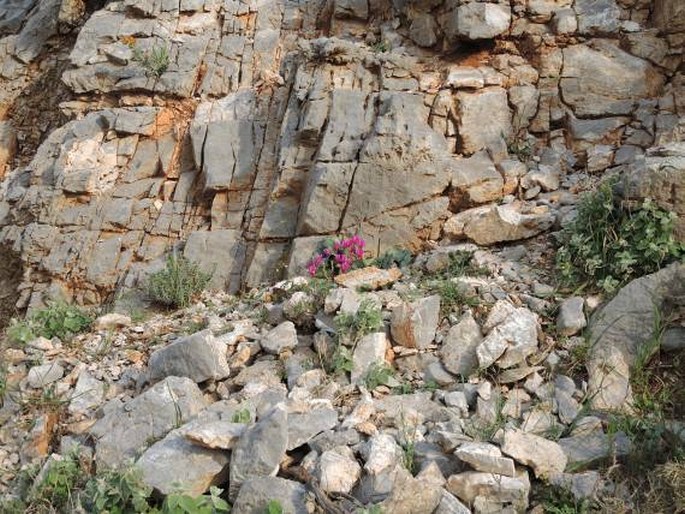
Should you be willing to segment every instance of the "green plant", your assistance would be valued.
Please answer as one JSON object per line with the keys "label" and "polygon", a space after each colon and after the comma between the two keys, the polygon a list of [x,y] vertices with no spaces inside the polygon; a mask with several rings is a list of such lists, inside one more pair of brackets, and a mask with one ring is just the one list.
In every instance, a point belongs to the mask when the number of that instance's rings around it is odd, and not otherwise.
{"label": "green plant", "polygon": [[357,510],[356,514],[383,514],[383,512],[381,506],[376,504],[377,505],[373,505],[363,508]]}
{"label": "green plant", "polygon": [[36,337],[30,323],[27,321],[21,321],[14,319],[12,319],[9,326],[5,332],[10,343],[24,345],[32,340]]}
{"label": "green plant", "polygon": [[443,273],[447,278],[463,276],[486,276],[490,274],[489,270],[486,268],[475,264],[473,261],[474,252],[465,250],[459,250],[448,253],[449,261],[447,266]]}
{"label": "green plant", "polygon": [[265,511],[265,514],[283,514],[283,508],[281,504],[278,500],[270,500],[267,505],[267,507]]}
{"label": "green plant", "polygon": [[197,264],[185,258],[172,254],[167,259],[165,268],[152,274],[149,278],[147,284],[147,290],[150,297],[156,302],[167,307],[178,308],[187,307],[193,297],[203,291],[208,285],[211,279],[211,274],[201,271]]}
{"label": "green plant", "polygon": [[402,268],[410,265],[413,258],[412,254],[409,250],[393,248],[384,252],[381,256],[377,257],[374,262],[376,266],[385,269],[389,269],[395,266],[399,268]]}
{"label": "green plant", "polygon": [[245,424],[250,423],[252,417],[249,409],[245,408],[238,410],[233,414],[232,419],[232,423],[241,423]]}
{"label": "green plant", "polygon": [[438,294],[441,300],[441,314],[444,316],[462,305],[475,306],[479,305],[480,302],[477,296],[467,294],[464,286],[452,280],[440,280],[432,284],[431,291]]}
{"label": "green plant", "polygon": [[133,60],[137,62],[145,69],[147,74],[151,75],[158,78],[168,69],[170,62],[169,52],[165,44],[157,46],[156,45],[149,49],[144,51],[137,47],[132,47]]}
{"label": "green plant", "polygon": [[213,514],[228,513],[230,510],[230,504],[220,497],[222,490],[216,487],[211,487],[209,494],[194,497],[182,494],[172,494],[167,496],[162,506],[161,514]]}
{"label": "green plant", "polygon": [[82,497],[83,504],[87,511],[96,514],[126,514],[132,512],[138,513],[147,512],[149,508],[147,500],[153,490],[143,482],[140,471],[132,467],[124,470],[107,470],[92,478],[86,484]]}
{"label": "green plant", "polygon": [[477,417],[473,418],[466,423],[465,422],[464,433],[476,440],[486,442],[491,441],[499,429],[504,427],[506,421],[506,417],[503,412],[504,405],[506,400],[503,396],[499,396],[495,408],[495,413],[493,418],[489,420],[484,420]]}
{"label": "green plant", "polygon": [[675,214],[661,209],[648,199],[635,209],[621,205],[614,196],[613,189],[614,181],[605,181],[595,192],[585,195],[580,203],[576,218],[561,231],[556,263],[564,282],[570,284],[585,281],[609,293],[636,277],[656,271],[669,262],[681,258],[685,249],[673,236]]}
{"label": "green plant", "polygon": [[48,505],[59,511],[69,512],[75,499],[74,493],[80,489],[84,483],[85,475],[82,470],[76,454],[70,454],[59,460],[52,460],[48,465],[47,471],[29,495],[29,502],[34,505]]}
{"label": "green plant", "polygon": [[335,374],[342,374],[346,372],[351,372],[353,368],[352,354],[350,349],[340,344],[339,343],[333,355],[330,370]]}
{"label": "green plant", "polygon": [[591,510],[591,503],[589,499],[577,500],[572,492],[564,488],[558,487],[554,487],[545,484],[537,488],[535,496],[542,506],[545,513],[556,514],[588,514]]}
{"label": "green plant", "polygon": [[367,372],[364,378],[364,383],[369,390],[372,390],[381,385],[388,385],[390,378],[392,378],[394,374],[394,369],[386,364],[374,363]]}
{"label": "green plant", "polygon": [[7,336],[10,342],[16,344],[25,344],[39,336],[51,339],[56,336],[63,341],[67,341],[77,334],[89,329],[93,321],[91,316],[85,311],[79,307],[62,302],[52,302],[45,308],[35,312],[22,321],[12,320],[7,330]]}
{"label": "green plant", "polygon": [[366,335],[382,329],[383,323],[381,309],[368,299],[361,300],[361,302],[356,313],[339,313],[335,318],[335,323],[338,333],[339,338],[348,338],[354,343]]}

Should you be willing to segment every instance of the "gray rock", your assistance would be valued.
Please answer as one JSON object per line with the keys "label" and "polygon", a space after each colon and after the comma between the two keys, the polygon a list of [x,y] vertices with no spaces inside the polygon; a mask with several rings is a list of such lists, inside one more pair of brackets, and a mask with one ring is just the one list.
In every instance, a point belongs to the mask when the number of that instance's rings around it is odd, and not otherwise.
{"label": "gray rock", "polygon": [[261,348],[268,353],[276,355],[280,354],[283,351],[293,349],[297,346],[298,341],[295,326],[291,321],[285,321],[276,327],[268,332],[260,341]]}
{"label": "gray rock", "polygon": [[[512,134],[511,115],[506,90],[498,87],[492,87],[473,92],[467,92],[461,91],[456,94],[457,100],[459,144],[461,151],[466,154],[472,154],[482,149],[490,149],[497,148],[502,144],[503,138],[507,138]],[[493,6],[494,4],[480,4],[470,4],[472,5]]]}
{"label": "gray rock", "polygon": [[163,437],[171,430],[198,414],[205,406],[205,401],[200,390],[194,382],[188,378],[168,377],[129,402],[114,407],[91,427],[89,434],[95,438],[95,459],[99,468],[114,468],[125,464],[139,455],[151,441],[158,440]]}
{"label": "gray rock", "polygon": [[[203,231],[192,232],[187,239],[184,251],[184,257],[198,264],[202,270],[213,275],[209,287],[236,293],[239,287],[239,276],[244,258],[244,246],[241,240],[239,231],[226,229],[207,232]],[[221,262],[222,266],[216,266],[217,262]]]}
{"label": "gray rock", "polygon": [[[17,150],[17,141],[16,132],[13,127],[11,122],[7,121],[0,121],[0,170],[4,170],[6,165],[11,165]],[[0,20],[0,28],[2,22]]]}
{"label": "gray rock", "polygon": [[[685,264],[675,263],[655,273],[636,279],[620,290],[610,302],[594,314],[590,326],[590,352],[588,364],[589,380],[589,392],[592,404],[595,408],[619,410],[629,408],[630,393],[629,372],[638,355],[652,339],[657,312],[669,304],[677,303],[677,299],[685,295]],[[656,347],[647,351],[657,351]]]}
{"label": "gray rock", "polygon": [[40,55],[48,39],[57,34],[57,27],[58,15],[60,8],[61,0],[49,0],[40,2],[37,11],[34,11],[18,35],[15,45],[15,56],[22,62],[27,64],[31,62]]}
{"label": "gray rock", "polygon": [[29,386],[36,389],[45,387],[61,379],[64,375],[65,369],[59,364],[55,362],[52,363],[44,364],[30,368],[27,376],[27,381]]}
{"label": "gray rock", "polygon": [[235,499],[243,483],[251,479],[275,476],[279,468],[279,464],[284,457],[288,444],[288,415],[284,405],[278,405],[268,415],[246,430],[233,451],[230,464],[230,477],[229,498]]}
{"label": "gray rock", "polygon": [[503,456],[500,450],[497,446],[487,443],[474,442],[463,444],[455,450],[454,454],[462,461],[468,464],[477,471],[500,474],[511,477],[515,476],[514,460]]}
{"label": "gray rock", "polygon": [[559,333],[565,336],[570,336],[579,333],[587,324],[584,312],[584,299],[581,297],[573,297],[565,299],[560,306],[556,322],[557,329]]}
{"label": "gray rock", "polygon": [[511,11],[509,5],[490,3],[471,2],[462,4],[446,14],[440,22],[447,37],[451,40],[466,39],[470,40],[491,39],[508,31],[511,20]]}
{"label": "gray rock", "polygon": [[514,458],[518,462],[531,467],[534,471],[537,478],[548,477],[554,474],[563,472],[567,464],[567,457],[561,446],[554,442],[535,435],[516,429],[505,430],[502,451],[506,454]]}
{"label": "gray rock", "polygon": [[469,311],[459,322],[458,324],[452,327],[444,339],[440,351],[441,360],[446,369],[452,373],[466,377],[478,369],[478,361],[476,351],[483,338],[480,328]]}
{"label": "gray rock", "polygon": [[349,493],[355,485],[361,474],[361,467],[357,461],[351,449],[346,446],[341,446],[331,450],[325,451],[321,456],[317,465],[318,478],[322,489],[327,492],[336,492]]}
{"label": "gray rock", "polygon": [[217,485],[224,482],[227,477],[227,467],[230,459],[228,452],[221,450],[213,450],[198,446],[192,443],[185,438],[181,429],[170,432],[165,438],[148,448],[138,460],[135,466],[141,472],[144,482],[164,495],[177,492],[193,496],[201,495],[213,485]]}
{"label": "gray rock", "polygon": [[600,473],[596,471],[588,471],[579,473],[563,473],[550,476],[549,481],[551,485],[570,491],[577,500],[581,501],[585,499],[594,498],[602,486],[602,479]]}
{"label": "gray rock", "polygon": [[429,364],[424,371],[424,381],[435,383],[441,387],[445,387],[449,386],[457,381],[456,377],[450,374],[440,362],[436,361]]}
{"label": "gray rock", "polygon": [[16,32],[24,21],[26,16],[29,12],[36,4],[36,0],[25,0],[21,1],[13,0],[3,0],[0,4],[0,36],[4,36]]}
{"label": "gray rock", "polygon": [[431,482],[412,477],[410,473],[405,470],[401,471],[396,476],[393,488],[389,497],[380,504],[382,512],[388,512],[414,514],[421,514],[427,512],[433,512],[440,502],[442,495],[442,487]]}
{"label": "gray rock", "polygon": [[485,151],[481,151],[468,158],[456,160],[452,168],[452,178],[451,185],[454,190],[451,194],[452,201],[461,204],[477,204],[497,200],[503,196],[504,183],[502,176],[497,170],[492,160]]}
{"label": "gray rock", "polygon": [[630,452],[631,443],[627,436],[621,432],[611,435],[605,434],[600,431],[592,433],[559,439],[558,443],[567,458],[567,466],[575,471],[588,468],[615,457],[621,457],[626,455]]}
{"label": "gray rock", "polygon": [[489,331],[476,350],[479,366],[484,369],[496,362],[502,368],[508,368],[523,362],[527,357],[536,351],[538,342],[539,323],[536,315],[524,307],[515,308],[505,300],[499,300],[493,308],[483,328]]}
{"label": "gray rock", "polygon": [[452,239],[461,239],[468,238],[481,245],[489,245],[500,242],[526,239],[539,234],[552,227],[555,221],[555,215],[547,206],[530,204],[521,202],[513,202],[508,204],[477,207],[463,211],[449,218],[443,228],[443,232],[446,237]]}
{"label": "gray rock", "polygon": [[517,511],[525,511],[528,504],[528,496],[530,489],[528,474],[525,470],[518,470],[515,477],[509,477],[490,473],[474,472],[465,472],[450,476],[447,485],[447,490],[467,504],[473,504],[477,497],[486,497],[499,504],[513,504]]}
{"label": "gray rock", "polygon": [[281,507],[283,514],[303,514],[308,512],[305,500],[306,496],[306,487],[300,483],[276,477],[249,478],[242,486],[232,506],[231,512],[235,514],[262,514],[266,512],[269,502],[276,501]]}
{"label": "gray rock", "polygon": [[439,28],[434,16],[426,13],[419,13],[412,18],[409,33],[411,39],[420,47],[430,47],[436,44],[438,40],[437,33]]}
{"label": "gray rock", "polygon": [[440,306],[440,298],[437,294],[408,304],[404,303],[397,308],[393,310],[391,321],[391,333],[393,338],[398,344],[410,348],[424,349],[433,342],[439,320]]}
{"label": "gray rock", "polygon": [[335,0],[334,15],[341,18],[356,18],[362,20],[367,20],[369,13],[369,9],[368,0]]}
{"label": "gray rock", "polygon": [[443,489],[440,502],[433,514],[471,514],[471,510],[467,507],[453,495]]}
{"label": "gray rock", "polygon": [[98,407],[103,401],[105,394],[105,384],[92,376],[83,369],[79,375],[73,392],[71,398],[68,409],[71,414],[75,416],[81,416]]}
{"label": "gray rock", "polygon": [[208,329],[183,338],[166,347],[153,352],[149,360],[149,377],[152,382],[168,376],[187,377],[198,383],[208,380],[221,380],[227,378],[230,374],[230,369],[226,357],[226,344],[215,338]]}
{"label": "gray rock", "polygon": [[383,366],[390,366],[386,359],[386,353],[390,345],[385,332],[379,332],[366,335],[357,343],[352,356],[352,360],[351,383],[363,383],[368,374],[374,367]]}
{"label": "gray rock", "polygon": [[239,423],[227,422],[223,421],[211,421],[180,429],[186,439],[195,444],[210,449],[221,449],[228,450],[233,448],[244,432],[247,427],[244,423]]}
{"label": "gray rock", "polygon": [[302,412],[290,413],[288,417],[288,441],[286,449],[290,451],[303,445],[321,433],[338,426],[338,413],[336,409],[330,408],[313,408],[307,412]]}
{"label": "gray rock", "polygon": [[581,34],[590,35],[606,34],[610,33],[617,32],[620,26],[620,20],[621,10],[616,4],[615,0],[576,0],[575,5],[575,9],[578,21],[578,29]]}
{"label": "gray rock", "polygon": [[[652,65],[645,61],[624,52],[611,44],[595,41],[592,48],[585,45],[569,46],[563,50],[564,61],[563,74],[559,85],[565,102],[572,107],[576,115],[584,117],[628,114],[632,111],[633,103],[640,98],[655,96],[662,86],[664,79]],[[614,87],[620,81],[622,88]]]}

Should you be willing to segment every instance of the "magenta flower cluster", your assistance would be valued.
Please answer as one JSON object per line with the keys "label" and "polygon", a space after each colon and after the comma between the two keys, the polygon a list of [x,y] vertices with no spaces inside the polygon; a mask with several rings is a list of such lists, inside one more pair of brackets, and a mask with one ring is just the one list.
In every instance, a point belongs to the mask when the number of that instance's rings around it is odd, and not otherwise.
{"label": "magenta flower cluster", "polygon": [[339,240],[328,239],[324,241],[317,252],[307,264],[307,270],[312,277],[320,274],[329,275],[335,275],[349,271],[354,265],[354,264],[363,260],[364,254],[365,241],[358,235],[351,236],[353,237],[338,239]]}

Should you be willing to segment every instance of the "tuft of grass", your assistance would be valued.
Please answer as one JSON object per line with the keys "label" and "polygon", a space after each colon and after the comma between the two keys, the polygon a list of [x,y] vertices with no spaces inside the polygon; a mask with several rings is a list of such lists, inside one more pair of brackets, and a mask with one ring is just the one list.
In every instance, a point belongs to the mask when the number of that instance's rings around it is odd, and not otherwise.
{"label": "tuft of grass", "polygon": [[248,408],[244,408],[235,412],[232,417],[232,423],[241,423],[246,424],[251,422],[251,414]]}
{"label": "tuft of grass", "polygon": [[608,293],[613,293],[624,284],[637,277],[656,271],[668,263],[681,258],[685,253],[685,246],[677,241],[673,234],[676,215],[660,208],[647,198],[640,207],[632,208],[621,205],[615,197],[613,191],[614,180],[605,181],[596,191],[583,196],[576,217],[562,232],[555,262],[565,284],[570,285],[586,282]]}
{"label": "tuft of grass", "polygon": [[82,488],[86,480],[86,475],[80,465],[77,454],[73,453],[66,456],[60,460],[54,460],[50,463],[47,471],[40,481],[33,489],[29,495],[29,505],[35,505],[39,510],[41,506],[51,506],[55,511],[71,512],[75,506],[76,498],[75,493]]}
{"label": "tuft of grass", "polygon": [[153,488],[146,485],[142,479],[140,471],[132,467],[127,469],[117,470],[105,470],[97,476],[91,478],[86,485],[82,497],[83,504],[87,511],[96,514],[120,513],[133,512],[137,513],[148,512],[149,508],[148,500]]}
{"label": "tuft of grass", "polygon": [[409,266],[413,259],[412,253],[408,249],[394,248],[389,250],[388,250],[374,260],[374,264],[380,268],[385,269],[389,269],[393,267],[403,268]]}
{"label": "tuft of grass", "polygon": [[589,499],[577,500],[570,490],[545,484],[536,489],[536,499],[543,508],[545,513],[554,514],[588,514],[596,511],[592,503]]}
{"label": "tuft of grass", "polygon": [[148,294],[153,301],[164,306],[172,308],[183,308],[188,306],[193,298],[204,290],[208,285],[211,279],[211,274],[201,271],[197,264],[185,258],[172,254],[168,258],[164,269],[152,274],[149,278],[146,286]]}
{"label": "tuft of grass", "polygon": [[432,287],[432,292],[437,293],[441,299],[441,314],[443,317],[458,308],[464,305],[474,307],[480,304],[478,297],[467,294],[459,284],[450,279],[437,281]]}
{"label": "tuft of grass", "polygon": [[133,60],[141,65],[145,69],[147,74],[159,78],[168,69],[170,62],[170,58],[166,43],[162,45],[156,45],[148,50],[144,51],[137,47],[132,47],[133,56]]}

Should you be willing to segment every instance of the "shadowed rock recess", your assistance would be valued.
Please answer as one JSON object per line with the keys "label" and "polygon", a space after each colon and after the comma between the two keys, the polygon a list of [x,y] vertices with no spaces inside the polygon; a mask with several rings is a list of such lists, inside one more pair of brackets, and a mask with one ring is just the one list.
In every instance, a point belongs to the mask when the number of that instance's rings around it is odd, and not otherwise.
{"label": "shadowed rock recess", "polygon": [[[105,6],[71,0],[38,2],[0,0],[0,121],[0,243],[20,254],[25,272],[17,308],[35,307],[60,296],[87,305],[101,302],[118,289],[132,287],[163,265],[165,255],[175,248],[213,272],[212,286],[233,291],[275,279],[286,270],[295,275],[321,237],[343,231],[358,231],[374,250],[400,245],[418,250],[430,241],[453,242],[464,239],[487,245],[532,237],[555,226],[569,210],[585,174],[631,164],[649,148],[678,142],[684,133],[682,54],[685,37],[683,4],[678,0],[514,0],[510,1],[252,0],[109,1]],[[52,70],[63,70],[61,77],[69,92],[59,106],[43,107],[43,95],[21,100],[21,93]],[[20,105],[35,118],[29,126],[11,115]],[[71,120],[52,131],[64,114]],[[683,155],[682,145],[668,155]],[[35,150],[25,146],[41,139]]]}

